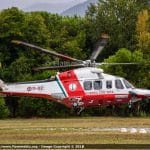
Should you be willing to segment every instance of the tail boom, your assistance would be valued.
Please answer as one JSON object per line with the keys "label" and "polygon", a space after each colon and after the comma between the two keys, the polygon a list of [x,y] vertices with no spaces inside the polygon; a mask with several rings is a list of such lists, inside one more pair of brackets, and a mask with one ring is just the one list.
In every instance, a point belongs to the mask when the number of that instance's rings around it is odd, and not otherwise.
{"label": "tail boom", "polygon": [[9,84],[4,84],[4,83],[1,79],[0,82],[0,93],[1,95],[12,96],[21,96],[34,97],[50,99],[54,100],[58,98],[52,95],[60,95],[59,99],[60,98],[63,98],[64,96],[60,89],[55,80],[51,81],[43,80],[44,81],[28,82],[17,83]]}

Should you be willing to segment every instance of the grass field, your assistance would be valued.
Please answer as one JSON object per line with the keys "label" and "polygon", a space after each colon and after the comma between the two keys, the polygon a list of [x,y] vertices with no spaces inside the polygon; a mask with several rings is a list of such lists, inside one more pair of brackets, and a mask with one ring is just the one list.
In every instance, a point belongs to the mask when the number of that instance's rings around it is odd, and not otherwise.
{"label": "grass field", "polygon": [[123,128],[121,127],[130,128],[150,128],[150,118],[120,118],[114,117],[116,118],[110,117],[90,117],[84,118],[80,118],[58,119],[43,119],[39,118],[27,119],[18,119],[0,120],[0,144],[39,144],[37,143],[44,144],[101,144],[99,143],[107,144],[134,144],[150,144],[150,131],[146,134],[138,133],[140,132],[135,133],[131,133],[128,131],[127,133],[123,133],[118,130],[102,131],[98,129],[107,128]]}

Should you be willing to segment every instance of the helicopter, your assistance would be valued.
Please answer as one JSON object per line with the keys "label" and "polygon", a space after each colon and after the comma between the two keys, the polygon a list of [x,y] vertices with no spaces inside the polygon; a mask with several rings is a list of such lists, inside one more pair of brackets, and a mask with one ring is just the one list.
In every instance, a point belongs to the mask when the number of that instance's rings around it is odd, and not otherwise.
{"label": "helicopter", "polygon": [[23,96],[32,97],[43,98],[60,103],[71,109],[76,111],[78,115],[86,108],[91,107],[114,106],[127,103],[130,105],[136,102],[140,101],[144,99],[150,99],[150,90],[146,89],[140,89],[136,88],[124,78],[104,73],[103,69],[99,68],[99,66],[104,65],[129,65],[135,63],[107,63],[101,62],[103,63],[97,63],[96,60],[99,55],[105,46],[108,42],[109,36],[105,34],[103,34],[95,49],[92,53],[89,60],[84,60],[86,61],[76,59],[72,57],[62,54],[58,53],[54,51],[42,48],[29,43],[17,40],[13,40],[12,43],[19,45],[25,46],[46,54],[54,56],[58,58],[66,61],[73,62],[73,64],[67,65],[54,66],[44,67],[38,67],[33,69],[36,71],[52,70],[65,69],[70,69],[62,72],[58,72],[54,77],[43,80],[13,83],[6,83],[0,80],[0,95],[5,96]]}

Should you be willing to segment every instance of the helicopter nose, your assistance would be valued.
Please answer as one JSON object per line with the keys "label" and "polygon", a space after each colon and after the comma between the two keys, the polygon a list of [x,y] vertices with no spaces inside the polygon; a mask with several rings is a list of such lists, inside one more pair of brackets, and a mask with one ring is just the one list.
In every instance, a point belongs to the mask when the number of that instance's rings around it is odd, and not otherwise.
{"label": "helicopter nose", "polygon": [[132,94],[134,94],[139,97],[143,98],[147,98],[150,99],[150,90],[144,89],[133,89],[132,92]]}

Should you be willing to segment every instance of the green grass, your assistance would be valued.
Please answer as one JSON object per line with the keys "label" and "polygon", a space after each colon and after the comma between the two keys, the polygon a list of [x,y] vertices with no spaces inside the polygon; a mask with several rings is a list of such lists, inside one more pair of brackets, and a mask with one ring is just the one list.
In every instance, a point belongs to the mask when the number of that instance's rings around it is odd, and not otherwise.
{"label": "green grass", "polygon": [[120,118],[114,117],[116,118],[110,117],[90,117],[84,118],[80,118],[58,119],[43,119],[39,118],[27,119],[16,119],[0,120],[0,144],[39,144],[37,143],[44,144],[101,144],[99,143],[106,144],[114,144],[112,143],[119,144],[150,144],[150,133],[144,134],[137,133],[133,134],[129,133],[130,132],[124,133],[119,132],[121,131],[92,131],[87,129],[96,128],[110,128],[108,127],[117,128],[125,127],[127,128],[131,127],[140,128],[150,128],[150,118]]}

